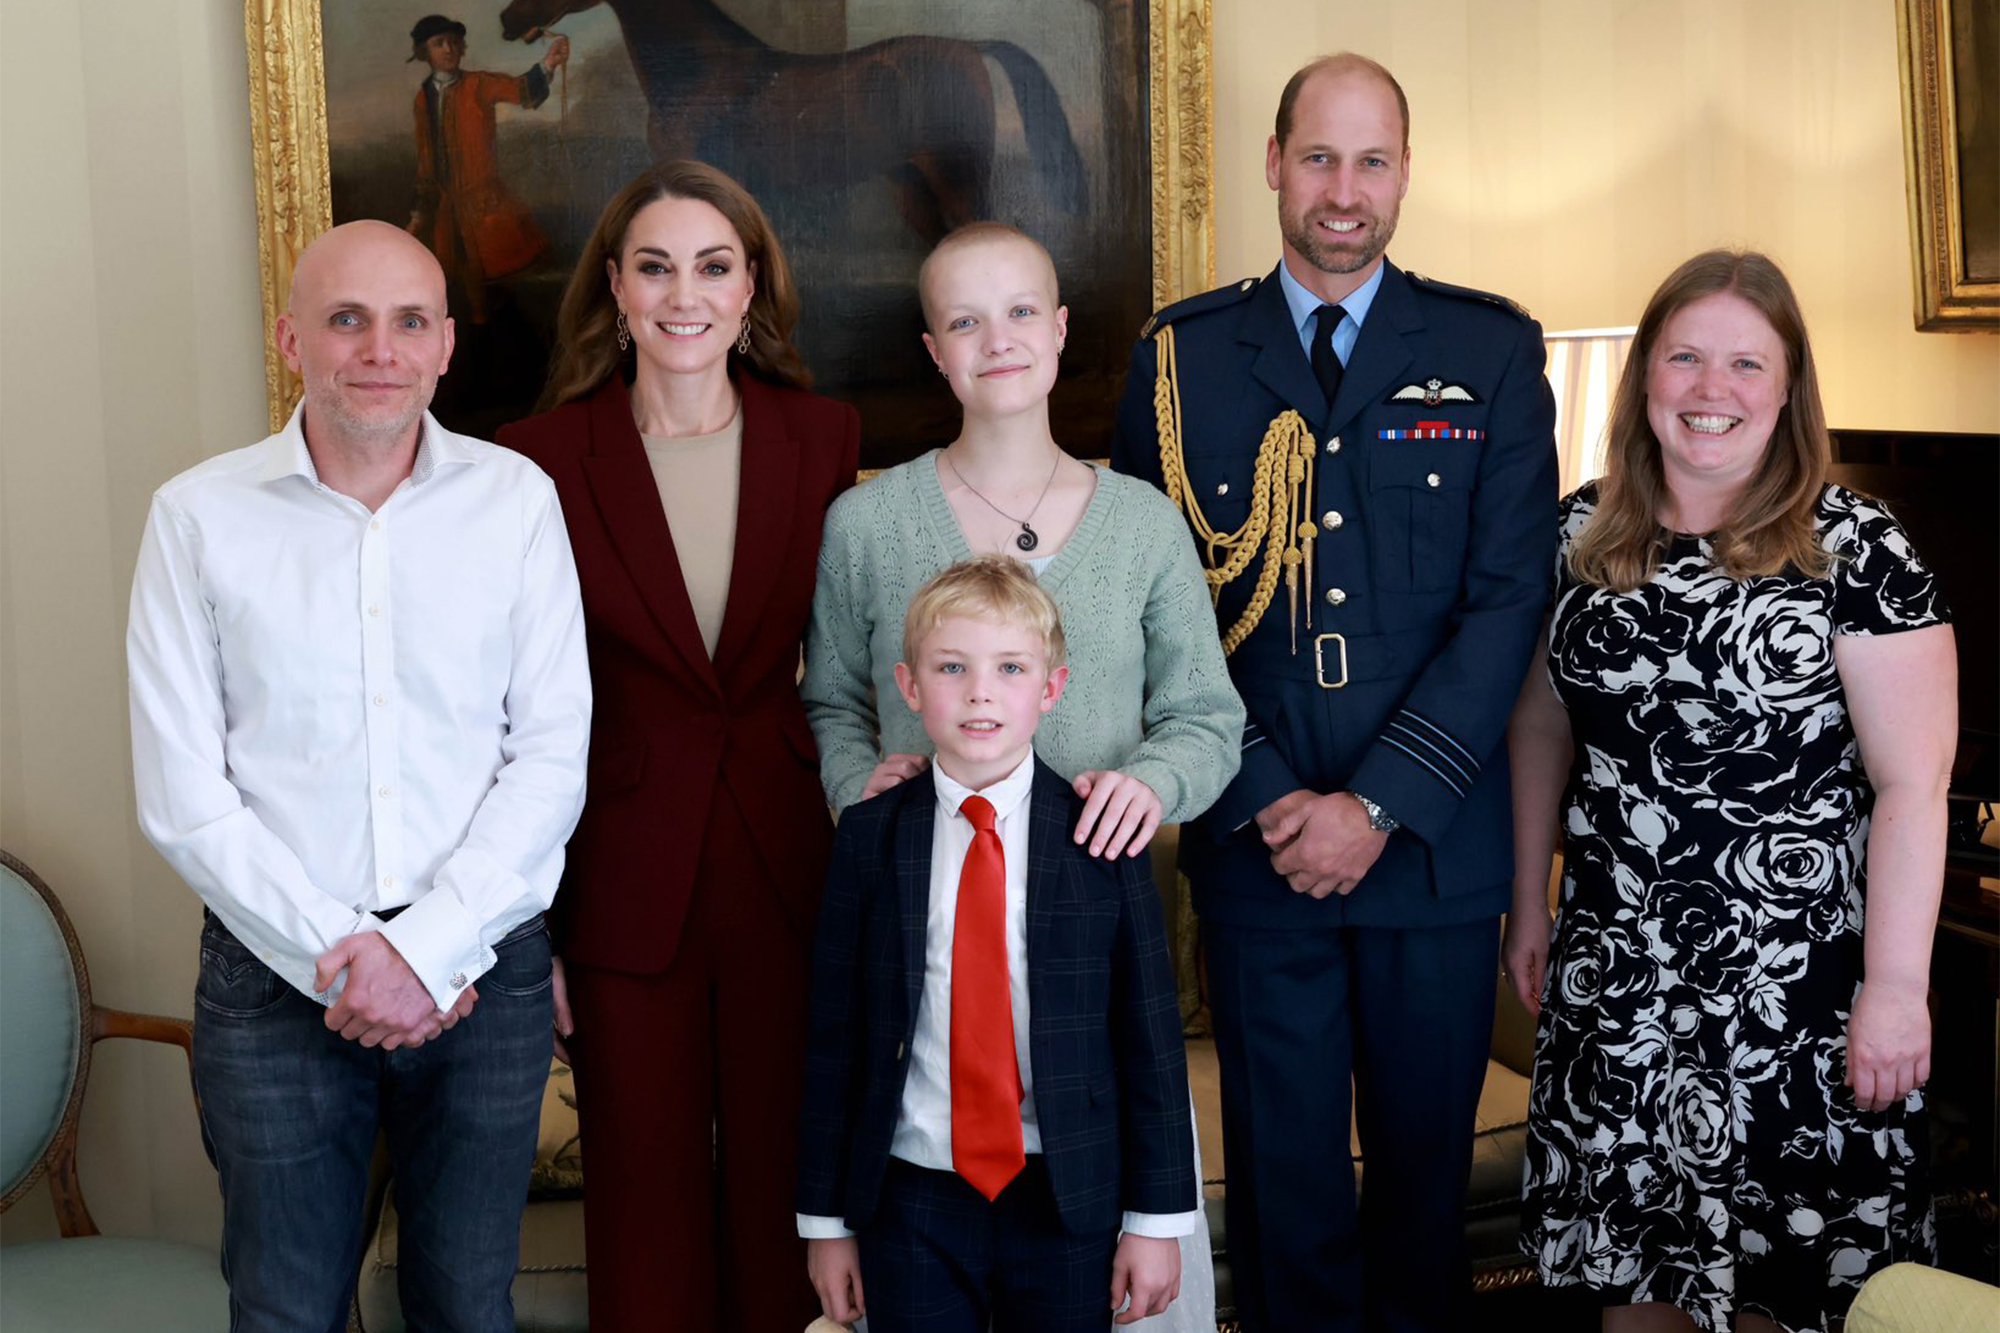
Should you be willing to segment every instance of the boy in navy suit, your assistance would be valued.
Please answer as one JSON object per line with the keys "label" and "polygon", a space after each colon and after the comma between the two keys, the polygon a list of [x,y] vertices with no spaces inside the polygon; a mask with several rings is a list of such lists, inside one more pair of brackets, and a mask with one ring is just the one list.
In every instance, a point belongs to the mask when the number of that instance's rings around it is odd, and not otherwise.
{"label": "boy in navy suit", "polygon": [[1202,1225],[1194,1173],[1185,1056],[1160,911],[1146,858],[1093,858],[1070,838],[1083,802],[1033,754],[1038,718],[1056,705],[1068,677],[1059,611],[1021,562],[993,555],[940,572],[911,599],[896,682],[937,749],[928,771],[850,809],[841,821],[818,922],[797,1202],[810,1275],[828,1317],[845,1324],[867,1313],[872,1333],[1055,1333],[1103,1329],[1164,1311],[1179,1291],[1179,1238]]}

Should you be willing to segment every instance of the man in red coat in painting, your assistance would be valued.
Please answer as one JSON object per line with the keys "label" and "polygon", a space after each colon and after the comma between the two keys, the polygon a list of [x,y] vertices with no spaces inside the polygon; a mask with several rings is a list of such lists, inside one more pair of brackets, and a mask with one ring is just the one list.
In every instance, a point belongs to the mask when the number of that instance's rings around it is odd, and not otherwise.
{"label": "man in red coat in painting", "polygon": [[568,61],[568,39],[556,34],[542,60],[520,77],[460,69],[466,48],[464,24],[437,14],[421,19],[412,30],[413,60],[424,59],[432,70],[414,97],[414,126],[418,165],[417,198],[408,229],[429,246],[449,276],[465,294],[472,323],[486,321],[486,284],[527,267],[548,249],[548,241],[525,208],[501,183],[495,147],[495,106],[511,102],[532,110],[547,98],[552,73]]}

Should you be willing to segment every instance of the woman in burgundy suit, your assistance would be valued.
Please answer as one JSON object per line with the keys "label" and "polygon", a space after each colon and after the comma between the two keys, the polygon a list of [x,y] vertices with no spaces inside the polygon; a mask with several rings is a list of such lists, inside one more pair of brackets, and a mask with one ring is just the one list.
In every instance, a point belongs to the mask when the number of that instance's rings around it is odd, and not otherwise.
{"label": "woman in burgundy suit", "polygon": [[660,164],[630,183],[607,206],[567,288],[558,323],[559,349],[539,415],[501,430],[499,440],[535,460],[558,486],[583,589],[595,702],[586,805],[552,917],[558,951],[556,1024],[573,1054],[587,1172],[585,1210],[590,1322],[600,1329],[675,1327],[743,1333],[796,1333],[817,1311],[791,1209],[810,941],[831,835],[814,745],[795,686],[825,509],[856,475],[859,423],[853,408],[804,392],[808,378],[791,340],[799,305],[783,255],[760,207],[732,179],[704,164]]}

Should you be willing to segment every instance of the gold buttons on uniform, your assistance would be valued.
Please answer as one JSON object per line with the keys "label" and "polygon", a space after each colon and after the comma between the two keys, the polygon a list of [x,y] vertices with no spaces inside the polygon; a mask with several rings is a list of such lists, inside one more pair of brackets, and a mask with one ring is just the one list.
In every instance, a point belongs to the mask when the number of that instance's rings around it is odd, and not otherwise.
{"label": "gold buttons on uniform", "polygon": [[1347,594],[1341,588],[1336,587],[1327,589],[1325,598],[1329,605],[1340,606],[1347,600]]}
{"label": "gold buttons on uniform", "polygon": [[1440,486],[1441,482],[1441,478],[1438,473],[1432,472],[1426,476],[1427,485],[1433,488]]}
{"label": "gold buttons on uniform", "polygon": [[1341,527],[1345,521],[1342,514],[1335,510],[1329,510],[1322,516],[1321,525],[1326,531],[1332,531]]}

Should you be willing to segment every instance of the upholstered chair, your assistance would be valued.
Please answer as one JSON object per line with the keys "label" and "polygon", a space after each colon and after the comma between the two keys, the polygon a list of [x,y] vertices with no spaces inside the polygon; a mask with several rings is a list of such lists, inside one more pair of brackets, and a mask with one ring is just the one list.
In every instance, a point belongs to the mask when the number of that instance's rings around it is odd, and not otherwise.
{"label": "upholstered chair", "polygon": [[183,1020],[127,1013],[93,1005],[89,977],[75,932],[54,893],[20,860],[0,850],[0,1180],[5,1180],[0,1212],[10,1207],[44,1177],[48,1180],[62,1240],[0,1247],[0,1326],[8,1333],[212,1333],[228,1326],[228,1299],[216,1249],[166,1241],[101,1236],[84,1201],[77,1174],[77,1128],[95,1043],[105,1037],[133,1037],[191,1048],[191,1025]]}

